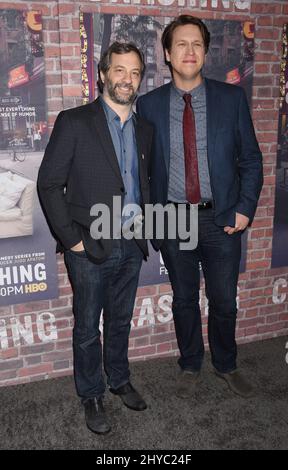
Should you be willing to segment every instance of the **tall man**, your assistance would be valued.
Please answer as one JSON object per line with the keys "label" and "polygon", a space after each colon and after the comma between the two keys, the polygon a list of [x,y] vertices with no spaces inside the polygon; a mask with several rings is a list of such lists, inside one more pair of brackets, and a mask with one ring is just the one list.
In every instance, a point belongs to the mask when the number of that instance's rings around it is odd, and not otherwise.
{"label": "tall man", "polygon": [[199,261],[201,263],[205,279],[206,293],[209,303],[208,336],[213,365],[218,376],[226,380],[233,391],[243,396],[251,395],[251,386],[237,369],[236,362],[237,349],[235,340],[237,283],[239,271],[241,243],[241,234],[253,220],[262,184],[262,157],[256,139],[245,94],[242,88],[204,78],[201,73],[209,47],[210,35],[204,23],[199,19],[192,16],[181,15],[169,24],[163,32],[162,41],[166,61],[172,74],[172,81],[138,99],[138,110],[140,115],[155,125],[155,134],[152,156],[151,185],[152,202],[165,204],[170,200],[176,207],[180,203],[186,204],[188,210],[191,204],[198,204],[198,245],[195,250],[183,251],[179,250],[179,240],[155,240],[153,245],[161,251],[173,289],[173,313],[176,333],[180,354],[179,364],[181,369],[177,383],[177,394],[182,397],[190,396],[199,380],[204,351],[199,303]]}
{"label": "tall man", "polygon": [[75,321],[73,333],[74,375],[77,391],[85,408],[86,425],[93,432],[102,434],[109,432],[110,428],[102,401],[105,385],[102,373],[102,348],[100,340],[99,321],[102,308],[104,316],[104,336],[103,361],[110,391],[119,396],[127,407],[140,411],[146,408],[145,402],[129,382],[128,339],[140,269],[143,257],[148,255],[146,240],[127,239],[123,237],[104,239],[89,230],[94,218],[89,215],[92,205],[101,203],[110,209],[111,218],[103,222],[112,222],[113,195],[120,197],[123,208],[131,203],[141,205],[149,202],[148,179],[147,170],[152,137],[152,127],[132,112],[132,105],[144,73],[143,55],[134,45],[115,42],[109,48],[99,63],[99,84],[102,95],[90,104],[61,112],[57,119],[39,171],[38,185],[40,198],[52,231],[58,242],[58,251],[64,251],[65,261],[73,291],[73,310]]}

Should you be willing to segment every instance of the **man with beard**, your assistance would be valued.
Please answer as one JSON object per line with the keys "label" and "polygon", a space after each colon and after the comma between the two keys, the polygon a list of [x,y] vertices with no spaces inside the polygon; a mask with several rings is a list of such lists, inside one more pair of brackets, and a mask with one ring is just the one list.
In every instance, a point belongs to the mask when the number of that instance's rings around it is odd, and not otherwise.
{"label": "man with beard", "polygon": [[40,199],[53,234],[57,241],[57,251],[64,252],[65,262],[73,291],[73,311],[75,320],[73,333],[74,375],[77,392],[85,408],[86,424],[93,433],[104,434],[111,431],[103,405],[105,386],[102,370],[102,347],[100,339],[99,322],[102,309],[104,321],[103,363],[110,391],[119,396],[124,404],[131,409],[138,411],[146,409],[146,403],[129,381],[128,341],[139,274],[143,258],[148,256],[146,240],[126,237],[111,235],[117,232],[112,226],[109,236],[92,231],[91,223],[96,220],[91,215],[90,208],[97,203],[109,209],[109,215],[103,223],[110,223],[112,219],[113,197],[118,196],[123,210],[118,219],[120,226],[127,217],[124,208],[131,203],[140,207],[149,202],[147,169],[152,138],[152,127],[132,112],[132,106],[141,82],[145,67],[142,53],[134,45],[114,42],[100,60],[98,85],[102,95],[90,104],[61,112],[57,119],[39,171],[38,184]]}

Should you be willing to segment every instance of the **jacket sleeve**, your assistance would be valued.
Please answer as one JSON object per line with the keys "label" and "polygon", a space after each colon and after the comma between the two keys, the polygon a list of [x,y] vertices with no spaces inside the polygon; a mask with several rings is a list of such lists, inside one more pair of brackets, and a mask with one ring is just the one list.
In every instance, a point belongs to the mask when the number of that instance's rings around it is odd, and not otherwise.
{"label": "jacket sleeve", "polygon": [[262,155],[256,138],[252,120],[249,110],[248,104],[244,90],[241,90],[241,94],[239,103],[238,120],[238,133],[237,137],[239,149],[238,164],[238,172],[240,183],[240,196],[237,204],[235,208],[236,212],[240,213],[249,217],[249,223],[250,225],[254,217],[263,182],[263,174]]}
{"label": "jacket sleeve", "polygon": [[75,137],[69,115],[66,111],[61,111],[57,118],[48,144],[40,167],[37,181],[39,198],[53,235],[56,237],[67,250],[81,241],[81,236],[69,213],[69,209],[65,200],[65,190],[74,155]]}

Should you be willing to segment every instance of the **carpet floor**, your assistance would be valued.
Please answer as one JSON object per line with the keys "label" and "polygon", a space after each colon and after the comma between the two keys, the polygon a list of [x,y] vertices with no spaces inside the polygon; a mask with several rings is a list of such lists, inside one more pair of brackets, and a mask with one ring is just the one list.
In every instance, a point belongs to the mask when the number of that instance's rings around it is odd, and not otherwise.
{"label": "carpet floor", "polygon": [[288,337],[283,336],[278,338],[242,345],[238,349],[238,365],[255,387],[253,397],[246,399],[234,395],[223,380],[216,377],[211,366],[209,353],[206,354],[201,376],[201,381],[192,399],[178,399],[175,395],[175,380],[178,368],[175,357],[131,363],[131,381],[147,401],[148,409],[143,412],[136,412],[124,407],[119,397],[113,395],[107,391],[104,403],[113,430],[107,436],[99,436],[92,433],[86,428],[82,406],[75,392],[72,376],[20,385],[0,388],[0,449],[38,449],[151,450],[262,449],[288,449]]}

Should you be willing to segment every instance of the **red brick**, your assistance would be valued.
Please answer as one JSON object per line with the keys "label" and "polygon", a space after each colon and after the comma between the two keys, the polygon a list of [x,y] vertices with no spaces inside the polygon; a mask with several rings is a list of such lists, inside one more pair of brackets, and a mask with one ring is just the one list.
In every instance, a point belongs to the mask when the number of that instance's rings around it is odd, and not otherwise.
{"label": "red brick", "polygon": [[81,79],[80,70],[81,65],[79,60],[77,59],[64,59],[64,57],[61,61],[61,65],[63,70],[78,70],[79,72],[79,76]]}
{"label": "red brick", "polygon": [[[258,132],[257,135],[258,139],[260,142],[269,143],[274,143],[277,138],[277,134],[274,132],[268,132],[262,133]],[[274,182],[273,183],[274,185]]]}
{"label": "red brick", "polygon": [[273,17],[263,16],[262,17],[258,17],[256,20],[258,26],[272,26],[273,24]]}
{"label": "red brick", "polygon": [[46,85],[61,85],[62,81],[61,80],[61,75],[59,74],[46,74]]}
{"label": "red brick", "polygon": [[29,366],[37,364],[40,364],[42,361],[42,356],[40,355],[36,356],[26,356],[24,362],[25,362],[25,366]]}
{"label": "red brick", "polygon": [[56,309],[60,307],[64,307],[69,305],[69,298],[67,297],[62,297],[64,298],[55,299],[50,301],[50,308],[52,309]]}
{"label": "red brick", "polygon": [[260,4],[252,2],[251,7],[251,14],[255,14],[254,13],[258,14],[262,14],[277,15],[281,14],[281,6],[280,4],[276,4],[270,5],[266,2],[264,4],[260,3]]}
{"label": "red brick", "polygon": [[265,323],[265,318],[259,317],[255,317],[257,318],[253,318],[246,320],[241,320],[238,322],[239,326],[239,328],[246,328],[254,326]]}
{"label": "red brick", "polygon": [[[122,7],[121,5],[121,14],[130,15],[138,15],[138,11],[137,7],[124,6]],[[115,6],[113,5],[109,6],[103,5],[101,5],[101,13],[105,13],[109,14],[110,13],[115,14]],[[85,10],[86,12],[86,7]]]}
{"label": "red brick", "polygon": [[76,97],[77,96],[81,96],[81,87],[80,85],[78,86],[64,86],[63,89],[63,96],[72,96]]}
{"label": "red brick", "polygon": [[46,46],[45,49],[45,56],[46,60],[47,58],[56,57],[60,57],[60,50],[59,46]]}
{"label": "red brick", "polygon": [[13,309],[15,314],[27,313],[32,312],[45,311],[49,310],[49,302],[50,301],[47,300],[43,301],[35,301],[28,303],[24,304],[14,305]]}
{"label": "red brick", "polygon": [[18,359],[20,360],[8,360],[0,361],[0,371],[4,371],[12,369],[18,369],[22,367],[23,367],[23,359]]}
{"label": "red brick", "polygon": [[172,289],[170,284],[163,284],[159,285],[159,293],[162,294],[168,293],[172,293]]}
{"label": "red brick", "polygon": [[57,31],[59,30],[59,26],[58,19],[54,19],[42,17],[42,19],[43,29],[49,31]]}
{"label": "red brick", "polygon": [[279,62],[279,58],[278,55],[274,54],[267,53],[261,52],[256,52],[255,55],[255,61],[258,62],[263,62],[267,63],[272,62]]}
{"label": "red brick", "polygon": [[64,31],[66,32],[61,32],[60,36],[61,38],[61,42],[64,43],[72,44],[75,43],[80,43],[80,37],[79,32],[68,32]]}
{"label": "red brick", "polygon": [[250,309],[246,310],[245,317],[246,318],[248,319],[251,318],[257,317],[259,314],[259,308],[252,308],[254,309]]}
{"label": "red brick", "polygon": [[258,121],[256,125],[257,130],[261,130],[259,131],[265,130],[269,131],[272,130],[276,130],[278,129],[278,125],[277,121]]}
{"label": "red brick", "polygon": [[134,343],[134,347],[136,348],[139,347],[148,346],[150,344],[150,340],[149,336],[144,336],[140,337],[135,337]]}
{"label": "red brick", "polygon": [[61,351],[69,349],[73,348],[72,347],[72,336],[69,340],[59,341],[57,340],[55,343],[55,350],[57,351]]}
{"label": "red brick", "polygon": [[60,297],[68,295],[72,295],[72,290],[70,285],[65,287],[60,287],[59,290],[59,295]]}
{"label": "red brick", "polygon": [[175,336],[174,332],[169,332],[171,333],[166,333],[154,335],[151,336],[151,345],[155,344],[159,344],[165,342],[173,340],[175,337]]}
{"label": "red brick", "polygon": [[[270,103],[268,105],[269,100],[262,100],[261,109],[257,110],[259,109],[253,111],[253,117],[254,117],[256,121],[264,120],[273,121],[273,120],[277,121],[278,117],[278,111],[271,110],[271,106],[272,107]],[[267,107],[265,107],[265,106],[267,102]]]}
{"label": "red brick", "polygon": [[62,370],[71,368],[71,363],[70,365],[69,361],[56,361],[53,366],[54,370]]}
{"label": "red brick", "polygon": [[157,346],[156,352],[157,350],[157,354],[161,354],[170,352],[170,354],[171,356],[172,346],[170,342],[169,343],[165,343],[159,344]]}
{"label": "red brick", "polygon": [[49,342],[45,343],[37,344],[21,346],[20,350],[20,354],[21,356],[25,356],[39,354],[49,351],[55,350],[55,346],[54,342]]}
{"label": "red brick", "polygon": [[140,297],[151,297],[157,294],[157,290],[156,286],[146,286],[144,287],[139,287],[137,290],[137,298]]}
{"label": "red brick", "polygon": [[271,97],[272,95],[272,91],[270,87],[258,87],[257,90],[257,96],[260,97]]}
{"label": "red brick", "polygon": [[3,385],[6,385],[4,381],[8,379],[16,378],[17,377],[17,373],[16,370],[7,370],[9,371],[1,372],[0,373],[0,384],[3,380]]}
{"label": "red brick", "polygon": [[147,327],[146,326],[142,327],[135,327],[131,330],[130,337],[139,337],[151,335],[151,327]]}
{"label": "red brick", "polygon": [[25,5],[17,3],[13,3],[9,1],[10,2],[1,2],[1,9],[12,9],[21,10],[25,9]]}
{"label": "red brick", "polygon": [[12,358],[18,357],[19,353],[18,348],[11,348],[4,350],[0,350],[0,360],[4,359],[6,360]]}
{"label": "red brick", "polygon": [[74,13],[76,12],[76,6],[72,4],[59,4],[59,9],[58,11],[59,15],[62,15]]}
{"label": "red brick", "polygon": [[[34,3],[33,1],[33,10],[37,10],[41,11],[43,17],[44,16],[51,16],[51,9],[49,5],[43,5],[43,1],[42,3]],[[47,3],[46,1],[45,3]]]}
{"label": "red brick", "polygon": [[253,336],[257,334],[258,330],[257,326],[251,326],[253,327],[245,328],[245,337],[249,336]]}
{"label": "red brick", "polygon": [[148,346],[134,349],[129,351],[129,357],[134,358],[132,357],[148,356],[155,355],[156,351],[156,347],[155,345],[153,346]]}
{"label": "red brick", "polygon": [[[60,30],[62,31],[67,29],[71,31],[72,30],[73,30],[72,24],[72,20],[71,17],[60,17],[59,20]],[[78,30],[79,32],[79,29]]]}
{"label": "red brick", "polygon": [[262,325],[258,327],[258,333],[264,333],[268,332],[281,331],[284,325],[283,322],[279,322],[279,323],[267,325]]}
{"label": "red brick", "polygon": [[74,51],[72,47],[70,46],[62,46],[61,44],[60,48],[61,46],[61,57],[70,56],[74,56]]}
{"label": "red brick", "polygon": [[[270,72],[270,64],[260,64],[256,63],[254,67],[255,73],[255,74],[259,74],[268,73]],[[255,81],[255,78],[254,79]]]}
{"label": "red brick", "polygon": [[[273,41],[261,41],[260,46],[260,50],[263,51],[275,51],[275,42]],[[255,86],[255,82],[254,80],[254,84]]]}
{"label": "red brick", "polygon": [[259,261],[247,262],[246,266],[246,270],[254,270],[266,268],[270,267],[270,260],[263,260]]}
{"label": "red brick", "polygon": [[243,309],[250,308],[262,305],[266,305],[266,299],[262,297],[256,297],[258,298],[241,301],[240,304],[240,309]]}
{"label": "red brick", "polygon": [[49,353],[43,355],[42,358],[43,362],[53,362],[61,360],[67,360],[72,359],[72,350],[67,350],[65,351],[53,351]]}
{"label": "red brick", "polygon": [[280,36],[280,30],[274,28],[268,29],[261,28],[261,29],[256,30],[256,39],[271,39],[278,40]]}
{"label": "red brick", "polygon": [[72,334],[72,329],[69,329],[65,330],[60,330],[57,335],[58,335],[58,339],[71,338]]}
{"label": "red brick", "polygon": [[32,367],[26,367],[18,370],[17,375],[19,377],[32,376],[37,375],[43,373],[48,373],[52,371],[53,369],[53,365],[49,363],[45,363],[47,364],[43,364]]}
{"label": "red brick", "polygon": [[72,18],[72,29],[75,30],[79,31],[80,24],[79,17],[75,17],[77,18]]}
{"label": "red brick", "polygon": [[267,324],[276,323],[279,321],[279,314],[277,313],[275,314],[267,315],[266,318],[266,322]]}

